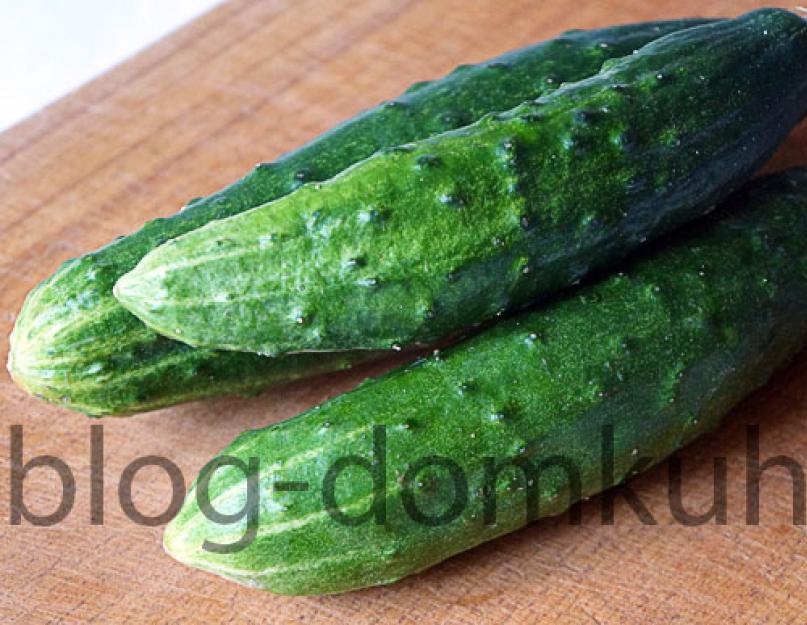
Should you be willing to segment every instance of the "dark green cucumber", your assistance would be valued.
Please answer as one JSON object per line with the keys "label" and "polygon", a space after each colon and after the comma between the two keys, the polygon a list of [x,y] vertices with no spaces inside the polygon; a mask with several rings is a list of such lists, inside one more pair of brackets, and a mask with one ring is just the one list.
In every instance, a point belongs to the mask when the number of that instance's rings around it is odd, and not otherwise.
{"label": "dark green cucumber", "polygon": [[214,220],[226,217],[287,194],[307,180],[324,180],[383,147],[399,144],[471,123],[490,111],[504,110],[557,88],[561,82],[577,80],[594,74],[605,60],[627,54],[661,35],[705,22],[699,19],[637,24],[583,32],[573,32],[475,66],[463,66],[441,80],[418,84],[398,98],[364,113],[272,163],[259,165],[251,174],[217,194],[190,203],[181,213],[149,223],[141,230],[80,258],[68,261],[28,296],[12,336],[9,369],[18,384],[33,394],[73,409],[96,415],[136,412],[221,394],[256,391],[264,387],[321,371],[341,368],[366,355],[299,356],[277,360],[252,355],[196,350],[159,336],[120,306],[112,296],[112,287],[121,275],[132,269],[145,254],[163,242]]}
{"label": "dark green cucumber", "polygon": [[[210,510],[199,506],[201,488],[197,480],[164,537],[166,551],[178,560],[242,583],[288,594],[330,593],[391,582],[521,526],[533,518],[561,513],[573,502],[629,478],[638,459],[654,464],[715,425],[732,406],[762,384],[806,343],[807,328],[807,170],[799,169],[756,181],[735,196],[729,207],[627,265],[622,271],[528,313],[503,322],[446,352],[394,371],[283,423],[241,434],[218,457],[229,462],[208,473]],[[236,522],[215,522],[211,510],[238,518],[238,511],[255,510]],[[214,545],[234,544],[245,536],[240,548],[222,554]],[[308,490],[281,490],[280,482],[305,484]],[[242,471],[233,463],[251,461],[254,469]],[[612,454],[613,470],[601,475]]]}
{"label": "dark green cucumber", "polygon": [[608,62],[599,74],[504,113],[490,114],[471,126],[378,153],[323,183],[309,184],[272,203],[195,230],[152,251],[114,286],[117,300],[159,333],[195,346],[278,355],[295,352],[361,349],[376,350],[428,344],[533,302],[626,255],[644,241],[705,213],[758,169],[807,110],[807,22],[785,10],[761,10],[736,18],[673,33],[642,47],[636,54]]}

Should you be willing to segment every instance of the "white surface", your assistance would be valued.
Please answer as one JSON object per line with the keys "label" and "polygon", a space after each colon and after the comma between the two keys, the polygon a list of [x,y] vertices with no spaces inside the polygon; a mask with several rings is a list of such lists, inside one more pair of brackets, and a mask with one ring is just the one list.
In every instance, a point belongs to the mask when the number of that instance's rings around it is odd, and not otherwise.
{"label": "white surface", "polygon": [[0,130],[5,129],[62,96],[218,3],[218,0],[0,0],[0,77],[3,87],[0,97]]}

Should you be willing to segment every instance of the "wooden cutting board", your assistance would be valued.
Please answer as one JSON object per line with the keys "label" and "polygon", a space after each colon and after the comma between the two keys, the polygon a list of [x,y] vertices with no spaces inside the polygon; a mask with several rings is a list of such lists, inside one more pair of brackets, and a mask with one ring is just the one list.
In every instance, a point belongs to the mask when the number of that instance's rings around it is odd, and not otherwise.
{"label": "wooden cutting board", "polygon": [[[599,497],[584,505],[584,525],[574,528],[564,519],[547,520],[465,554],[394,586],[323,598],[286,598],[247,589],[180,565],[161,552],[161,529],[136,525],[120,510],[117,486],[124,467],[137,457],[154,454],[174,460],[188,484],[205,461],[242,430],[286,418],[388,367],[389,363],[279,390],[254,398],[201,402],[131,418],[104,420],[104,525],[90,525],[90,428],[94,421],[28,397],[0,372],[0,533],[0,623],[425,623],[804,623],[807,619],[807,535],[791,521],[792,484],[785,469],[772,469],[763,476],[760,526],[745,525],[746,426],[759,424],[762,459],[782,453],[807,464],[807,354],[731,415],[719,431],[683,452],[684,502],[689,511],[705,511],[712,501],[713,459],[728,459],[728,524],[684,528],[670,514],[666,463],[631,483],[659,524],[643,526],[622,497],[618,499],[614,526],[601,525]],[[57,103],[0,136],[0,359],[7,359],[7,337],[26,292],[64,260],[90,250],[156,216],[172,213],[189,198],[215,191],[260,161],[270,159],[380,100],[394,96],[414,81],[440,76],[458,64],[477,61],[572,28],[687,15],[736,15],[756,5],[749,1],[651,3],[638,0],[604,0],[572,3],[562,0],[272,0],[257,3],[245,0],[225,4]],[[9,524],[10,425],[23,425],[25,460],[42,453],[60,456],[70,467],[76,479],[76,504],[64,522],[49,528]],[[133,488],[134,502],[144,514],[159,514],[170,501],[170,481],[154,467],[138,472]],[[48,513],[59,504],[60,486],[53,472],[37,468],[26,481],[26,503],[33,512]],[[773,161],[772,168],[807,162],[807,127],[800,128]]]}

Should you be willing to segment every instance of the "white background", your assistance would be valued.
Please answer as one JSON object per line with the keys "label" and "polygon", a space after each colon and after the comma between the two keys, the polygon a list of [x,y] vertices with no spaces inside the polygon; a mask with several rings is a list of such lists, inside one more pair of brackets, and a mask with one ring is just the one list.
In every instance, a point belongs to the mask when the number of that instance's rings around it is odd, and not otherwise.
{"label": "white background", "polygon": [[0,0],[0,131],[19,121],[217,4],[219,0]]}

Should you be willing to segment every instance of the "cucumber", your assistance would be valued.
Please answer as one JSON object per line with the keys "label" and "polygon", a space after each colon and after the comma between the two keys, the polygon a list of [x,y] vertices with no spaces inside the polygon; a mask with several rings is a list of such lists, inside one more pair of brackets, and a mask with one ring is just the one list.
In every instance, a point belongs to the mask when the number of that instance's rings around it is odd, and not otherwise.
{"label": "cucumber", "polygon": [[[178,560],[238,582],[287,594],[331,593],[395,581],[478,544],[517,529],[534,518],[562,513],[573,502],[625,480],[636,470],[657,462],[714,426],[733,405],[763,383],[804,345],[807,332],[807,168],[758,180],[733,197],[722,221],[713,216],[634,260],[621,271],[529,312],[505,321],[443,353],[396,370],[284,422],[240,434],[204,471],[208,487],[193,484],[179,513],[164,531],[165,550]],[[213,511],[233,516],[225,523],[200,505],[206,494]],[[601,477],[612,446],[612,468]],[[280,481],[297,484],[295,492],[281,488]]]}
{"label": "cucumber", "polygon": [[607,62],[601,73],[504,113],[490,114],[473,125],[407,145],[383,150],[323,183],[309,184],[271,203],[203,227],[155,249],[117,283],[113,292],[123,305],[159,333],[194,346],[277,355],[304,351],[377,350],[425,345],[531,303],[626,255],[646,240],[707,212],[760,166],[807,111],[807,22],[785,10],[760,10],[744,16],[673,33],[648,44],[633,55]]}
{"label": "cucumber", "polygon": [[395,145],[464,125],[493,110],[504,110],[557,88],[562,81],[574,81],[597,72],[604,60],[626,54],[663,34],[700,24],[708,20],[678,20],[638,24],[570,33],[475,66],[462,66],[444,79],[417,84],[400,97],[360,115],[272,163],[259,165],[252,173],[219,193],[191,202],[181,213],[148,223],[141,230],[82,257],[65,263],[27,297],[11,340],[9,370],[18,384],[36,396],[93,415],[132,413],[222,394],[249,393],[306,375],[346,367],[369,354],[304,355],[274,360],[252,355],[195,350],[154,333],[114,301],[111,289],[119,277],[134,267],[147,252],[163,242],[214,220],[233,215],[291,192],[305,180],[324,180],[382,147]]}

